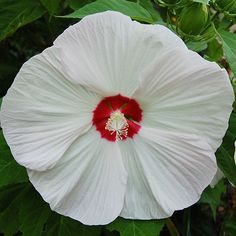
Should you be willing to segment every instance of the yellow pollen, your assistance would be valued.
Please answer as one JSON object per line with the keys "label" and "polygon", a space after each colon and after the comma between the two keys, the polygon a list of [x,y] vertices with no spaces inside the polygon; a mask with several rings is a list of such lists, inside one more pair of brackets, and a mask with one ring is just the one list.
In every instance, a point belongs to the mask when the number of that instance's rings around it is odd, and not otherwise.
{"label": "yellow pollen", "polygon": [[126,118],[125,118],[124,114],[119,111],[114,111],[116,112],[112,112],[109,119],[107,120],[106,124],[105,129],[111,132],[111,135],[115,133],[116,135],[116,141],[121,141],[123,138],[124,137],[126,138],[128,134],[128,129],[129,125]]}

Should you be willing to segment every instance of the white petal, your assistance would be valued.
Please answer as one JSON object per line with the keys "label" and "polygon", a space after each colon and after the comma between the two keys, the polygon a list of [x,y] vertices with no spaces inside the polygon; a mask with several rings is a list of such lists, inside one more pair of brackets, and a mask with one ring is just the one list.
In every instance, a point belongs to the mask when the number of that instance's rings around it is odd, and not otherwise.
{"label": "white petal", "polygon": [[119,148],[117,144],[100,138],[100,136],[93,127],[88,133],[77,139],[64,155],[64,158],[59,161],[57,165],[53,168],[44,172],[28,171],[29,176],[32,183],[42,196],[50,205],[53,210],[59,213],[70,217],[80,221],[85,224],[90,225],[107,224],[114,220],[119,215],[123,205],[127,178],[127,174],[124,168]]}
{"label": "white petal", "polygon": [[17,162],[28,168],[38,170],[44,170],[53,166],[63,155],[66,150],[77,137],[85,132],[91,127],[92,111],[100,99],[95,95],[88,92],[80,86],[72,83],[64,77],[60,70],[61,64],[58,58],[59,50],[55,48],[49,48],[42,53],[34,57],[25,63],[21,69],[3,101],[1,109],[1,123],[5,137]]}
{"label": "white petal", "polygon": [[158,218],[164,218],[170,216],[175,210],[179,210],[187,207],[197,202],[204,188],[209,185],[216,171],[215,155],[209,145],[197,136],[186,134],[166,132],[155,129],[142,127],[138,135],[135,136],[134,139],[120,144],[125,165],[129,174],[128,178],[127,189],[124,207],[120,215],[125,218],[147,219]]}
{"label": "white petal", "polygon": [[218,168],[216,173],[213,179],[210,184],[210,185],[213,189],[215,186],[224,176],[223,172]]}
{"label": "white petal", "polygon": [[64,70],[71,79],[105,96],[121,93],[123,95],[130,96],[136,87],[140,73],[143,69],[168,48],[185,48],[184,42],[164,26],[148,26],[132,21],[129,17],[117,12],[108,11],[108,12],[99,13],[85,17],[78,23],[70,27],[61,35],[55,40],[54,44],[58,47],[62,49],[62,59],[64,63]]}
{"label": "white petal", "polygon": [[139,89],[135,92],[134,96],[141,104],[144,111],[143,116],[143,125],[151,127],[160,128],[164,130],[197,134],[204,137],[215,151],[221,143],[226,130],[228,126],[229,117],[232,110],[232,105],[234,98],[232,86],[225,70],[220,68],[216,63],[209,62],[200,57],[198,54],[188,50],[174,50],[166,53],[165,56],[161,56],[146,72],[140,82]]}

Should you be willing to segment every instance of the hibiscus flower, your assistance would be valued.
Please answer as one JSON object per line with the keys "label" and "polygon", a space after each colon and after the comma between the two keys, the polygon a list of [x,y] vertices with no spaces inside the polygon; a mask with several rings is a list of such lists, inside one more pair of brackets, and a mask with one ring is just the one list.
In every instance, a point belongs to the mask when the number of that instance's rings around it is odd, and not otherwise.
{"label": "hibiscus flower", "polygon": [[141,24],[120,13],[109,11],[88,16],[66,30],[55,40],[54,45],[32,58],[24,64],[4,99],[1,110],[1,122],[5,137],[17,162],[27,168],[30,181],[53,210],[89,225],[107,224],[119,216],[134,219],[156,219],[169,217],[173,212],[187,207],[197,202],[202,192],[211,181],[217,170],[216,159],[214,153],[221,143],[226,130],[234,99],[233,92],[227,73],[215,63],[206,61],[196,53],[187,49],[183,41],[166,27],[159,25],[147,25]]}

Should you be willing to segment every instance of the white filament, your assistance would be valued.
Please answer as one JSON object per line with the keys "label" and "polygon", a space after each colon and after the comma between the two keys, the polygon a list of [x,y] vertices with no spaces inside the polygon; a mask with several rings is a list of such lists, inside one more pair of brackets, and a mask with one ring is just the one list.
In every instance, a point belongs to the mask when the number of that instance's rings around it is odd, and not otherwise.
{"label": "white filament", "polygon": [[129,125],[126,118],[125,118],[124,114],[119,111],[114,111],[116,112],[111,113],[110,117],[107,121],[106,124],[105,129],[111,132],[111,135],[115,133],[116,135],[116,141],[120,141],[121,140],[125,137],[127,137],[128,133],[128,129]]}

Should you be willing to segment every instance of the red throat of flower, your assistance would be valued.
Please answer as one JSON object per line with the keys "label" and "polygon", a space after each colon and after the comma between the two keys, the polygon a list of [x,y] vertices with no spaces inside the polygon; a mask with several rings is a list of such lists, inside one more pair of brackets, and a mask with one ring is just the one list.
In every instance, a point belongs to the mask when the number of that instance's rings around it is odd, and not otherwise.
{"label": "red throat of flower", "polygon": [[139,131],[141,127],[138,123],[142,120],[142,110],[137,102],[133,99],[123,96],[119,94],[119,95],[107,97],[101,100],[93,112],[93,121],[92,119],[93,125],[97,128],[95,129],[101,133],[101,137],[113,142],[127,139],[128,137],[133,138]]}

